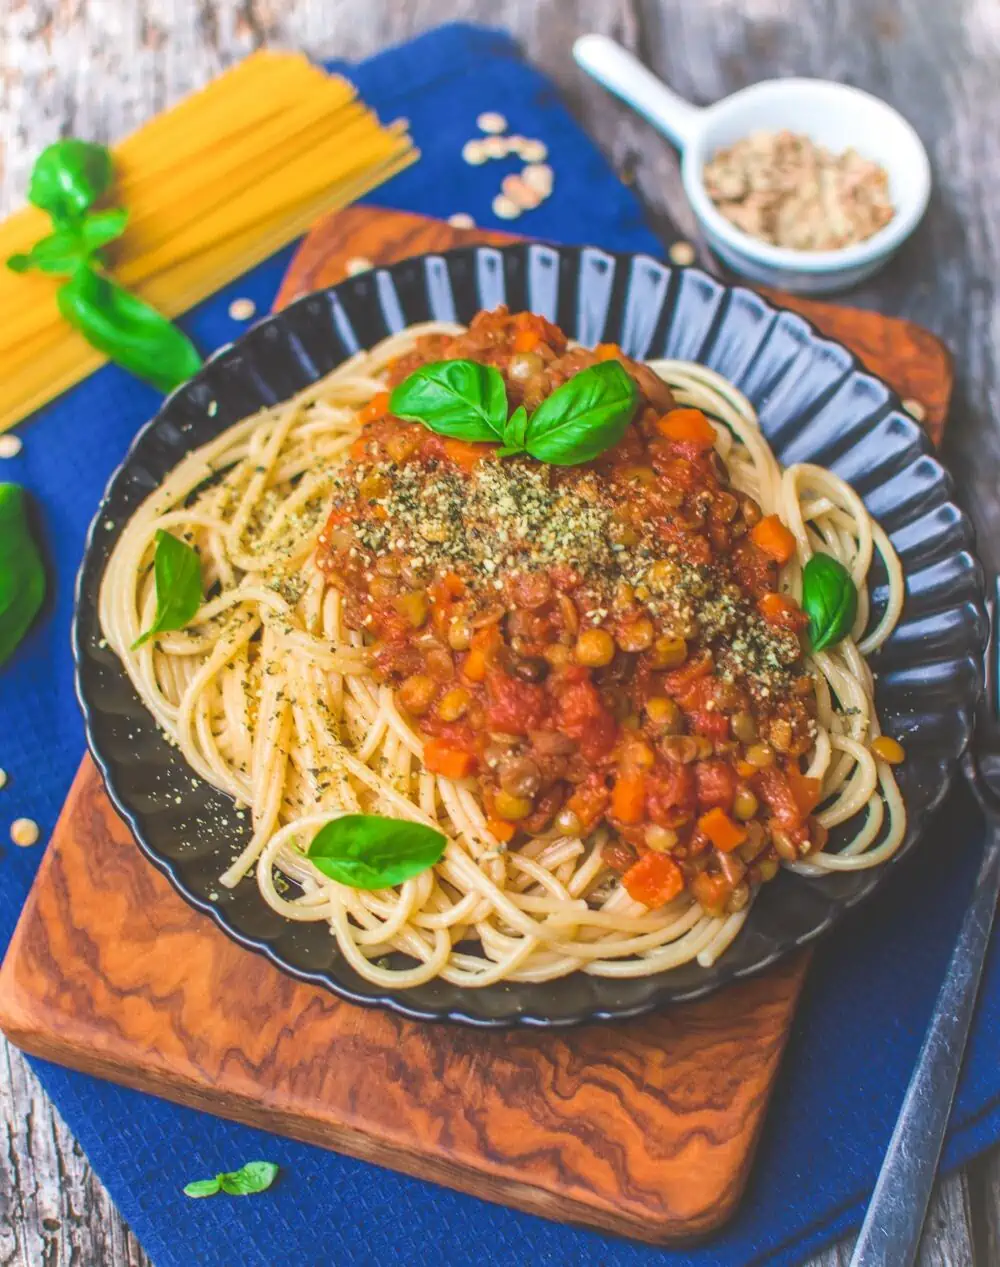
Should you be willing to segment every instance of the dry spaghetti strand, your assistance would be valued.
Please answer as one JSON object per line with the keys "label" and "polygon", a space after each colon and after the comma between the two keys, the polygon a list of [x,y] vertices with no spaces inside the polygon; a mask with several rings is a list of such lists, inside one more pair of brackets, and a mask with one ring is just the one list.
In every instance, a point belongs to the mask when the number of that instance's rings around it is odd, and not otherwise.
{"label": "dry spaghetti strand", "polygon": [[[321,215],[349,204],[418,158],[404,123],[383,126],[344,78],[328,75],[298,54],[259,51],[113,147],[117,180],[115,195],[130,212],[128,228],[113,250],[112,269],[115,277],[168,315],[175,317],[300,234]],[[106,359],[61,320],[55,302],[55,279],[35,272],[19,276],[0,268],[0,303],[11,316],[0,331],[0,432],[9,427],[101,365]],[[25,250],[50,230],[45,215],[29,206],[0,225],[0,259]]]}

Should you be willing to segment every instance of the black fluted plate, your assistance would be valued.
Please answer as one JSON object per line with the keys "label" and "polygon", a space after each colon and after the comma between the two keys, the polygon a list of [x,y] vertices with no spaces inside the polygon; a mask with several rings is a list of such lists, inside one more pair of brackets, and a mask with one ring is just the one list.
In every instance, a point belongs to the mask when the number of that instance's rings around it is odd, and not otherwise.
{"label": "black fluted plate", "polygon": [[[952,500],[952,483],[895,394],[840,345],[822,337],[803,317],[774,307],[754,292],[722,285],[696,269],[670,269],[648,257],[528,244],[499,249],[476,247],[414,258],[303,298],[218,352],[195,378],[172,394],[140,434],[111,482],[91,528],[79,580],[74,642],[78,687],[90,746],[114,803],[131,827],[141,849],[191,904],[210,915],[225,932],[296,977],[326,986],[352,1002],[381,1005],[416,1019],[448,1019],[478,1026],[566,1026],[586,1021],[634,1017],[666,1004],[695,997],[763,969],[791,949],[813,941],[888,878],[946,792],[969,736],[985,628],[981,570],[973,555],[971,525]],[[543,314],[585,344],[614,341],[634,358],[676,357],[704,362],[739,386],[759,412],[762,427],[781,462],[817,462],[850,481],[891,536],[906,573],[906,603],[900,624],[876,659],[878,708],[886,730],[904,742],[908,758],[898,771],[909,819],[905,845],[885,867],[813,880],[784,873],[764,887],[737,942],[708,970],[693,963],[650,977],[622,981],[577,974],[546,984],[507,984],[471,991],[438,980],[412,990],[388,991],[361,979],[341,958],[326,925],[285,922],[264,903],[253,879],[228,892],[217,881],[248,825],[235,817],[230,800],[196,779],[159,732],[112,652],[102,645],[96,599],[105,562],[127,518],[185,454],[244,416],[295,394],[356,352],[413,323],[433,319],[464,321],[501,303]],[[874,610],[885,605],[884,578],[874,575]]]}

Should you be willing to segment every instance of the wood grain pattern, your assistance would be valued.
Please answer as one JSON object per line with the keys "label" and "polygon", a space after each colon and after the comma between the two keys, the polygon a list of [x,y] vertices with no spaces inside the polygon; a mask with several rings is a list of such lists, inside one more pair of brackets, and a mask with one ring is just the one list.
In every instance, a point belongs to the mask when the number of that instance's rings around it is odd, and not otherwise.
{"label": "wood grain pattern", "polygon": [[188,1104],[540,1213],[658,1242],[705,1234],[728,1216],[739,1197],[805,968],[801,955],[764,977],[654,1019],[622,1027],[594,1026],[557,1038],[529,1031],[494,1034],[414,1023],[341,1003],[326,991],[292,981],[262,957],[241,949],[180,899],[163,876],[140,857],[89,760],[82,765],[0,974],[0,1024],[11,1039],[34,1054]]}
{"label": "wood grain pattern", "polygon": [[[289,980],[261,957],[242,950],[176,897],[166,880],[139,856],[87,759],[81,768],[0,975],[0,1024],[13,1040],[36,1054],[190,1104],[547,1215],[662,1243],[705,1234],[729,1216],[742,1191],[807,962],[805,955],[717,996],[626,1027],[591,1027],[564,1038],[535,1034],[485,1035],[444,1026],[422,1026],[341,1003],[324,991]],[[277,305],[344,276],[350,258],[382,263],[488,236],[402,213],[353,208],[318,224],[294,259]],[[939,377],[922,393],[934,418],[942,419],[951,381],[934,339],[913,341],[906,326],[885,333],[881,317],[810,304],[810,315],[832,333],[847,333],[876,369],[910,385],[909,365],[937,365]]]}

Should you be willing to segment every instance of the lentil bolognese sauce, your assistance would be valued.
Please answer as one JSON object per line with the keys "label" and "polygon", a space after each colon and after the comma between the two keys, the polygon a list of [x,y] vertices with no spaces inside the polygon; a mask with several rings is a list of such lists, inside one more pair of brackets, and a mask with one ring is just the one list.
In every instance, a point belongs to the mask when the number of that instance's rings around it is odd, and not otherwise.
{"label": "lentil bolognese sauce", "polygon": [[[578,970],[621,976],[650,974],[693,959],[710,964],[737,935],[757,889],[784,865],[812,874],[879,864],[900,844],[906,819],[891,768],[904,753],[879,731],[866,655],[889,635],[902,607],[902,580],[893,548],[848,485],[813,465],[779,469],[741,393],[706,367],[680,362],[634,363],[612,344],[583,349],[541,316],[498,309],[462,326],[416,326],[363,353],[293,400],[240,422],[188,457],[134,515],[110,559],[101,594],[102,626],[144,700],[199,774],[253,810],[253,830],[222,879],[232,886],[253,870],[265,900],[289,919],[326,919],[346,958],[368,979],[409,986],[438,975],[472,987],[504,979],[542,980]],[[190,551],[201,579],[184,619],[169,620],[166,536]],[[409,843],[378,833],[384,817],[434,829],[441,844]],[[886,566],[888,600],[873,623],[865,580],[876,552]],[[590,425],[610,427],[601,451],[587,437]],[[829,850],[830,829],[851,827]]]}

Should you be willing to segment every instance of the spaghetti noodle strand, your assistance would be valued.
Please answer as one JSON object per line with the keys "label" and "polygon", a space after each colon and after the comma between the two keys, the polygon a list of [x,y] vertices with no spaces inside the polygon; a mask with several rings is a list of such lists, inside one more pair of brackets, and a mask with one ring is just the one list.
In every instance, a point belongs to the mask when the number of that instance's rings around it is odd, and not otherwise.
{"label": "spaghetti noodle strand", "polygon": [[[476,989],[501,981],[546,981],[576,971],[621,979],[663,972],[686,962],[711,965],[740,932],[754,895],[727,909],[703,908],[688,889],[647,905],[630,895],[608,864],[608,827],[589,828],[582,811],[548,819],[520,848],[508,844],[495,807],[471,777],[428,764],[428,736],[397,692],[376,675],[369,638],[347,624],[347,597],[315,558],[337,487],[362,431],[361,411],[385,389],[386,373],[430,340],[440,347],[464,327],[429,322],[403,331],[352,359],[295,398],[239,422],[184,459],[132,517],[113,549],[100,592],[100,625],[146,705],[197,775],[252,809],[253,831],[220,877],[230,887],[252,876],[265,902],[287,920],[325,922],[351,968],[377,985],[406,989],[437,978]],[[852,632],[833,648],[803,654],[813,728],[799,771],[820,845],[784,861],[809,876],[879,865],[900,845],[906,816],[892,769],[871,745],[880,732],[867,656],[888,637],[903,607],[903,577],[892,545],[852,489],[832,473],[808,464],[780,469],[748,402],[734,386],[702,365],[666,360],[649,364],[680,408],[701,410],[715,429],[715,450],[733,492],[784,523],[794,544],[780,570],[779,593],[799,599],[804,565],[818,549],[837,557],[858,586],[860,614]],[[343,886],[316,871],[307,857],[310,840],[329,819],[351,813],[383,814],[434,827],[448,838],[440,864],[395,888],[369,891]],[[208,595],[188,627],[133,646],[157,607],[151,566],[158,530],[170,531],[198,551]],[[876,557],[887,575],[885,609],[872,616],[864,584]],[[748,871],[738,850],[721,859],[737,878]],[[615,811],[626,825],[634,812],[616,786]],[[737,822],[731,838],[742,846],[754,834]],[[832,828],[839,832],[837,851],[821,845]],[[678,833],[659,825],[662,849]],[[454,698],[456,718],[466,704],[461,693]],[[727,729],[718,750],[733,746]]]}

